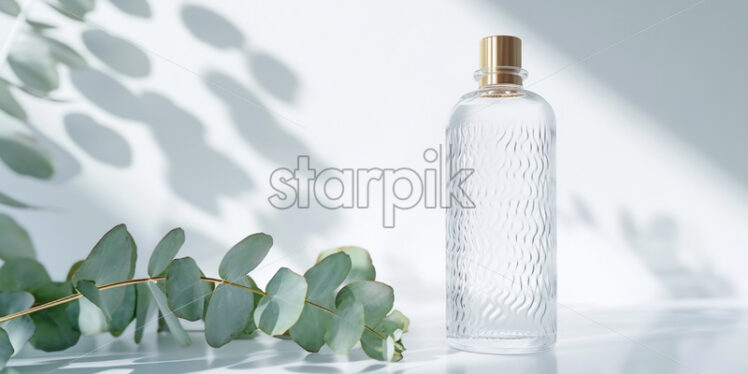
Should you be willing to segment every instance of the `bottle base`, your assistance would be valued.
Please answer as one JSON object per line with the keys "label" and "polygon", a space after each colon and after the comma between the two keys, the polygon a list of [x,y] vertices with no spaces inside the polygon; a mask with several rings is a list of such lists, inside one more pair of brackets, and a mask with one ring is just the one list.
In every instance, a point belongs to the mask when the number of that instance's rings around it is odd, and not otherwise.
{"label": "bottle base", "polygon": [[542,337],[503,338],[448,338],[448,344],[453,348],[463,351],[488,354],[516,355],[529,354],[546,351],[552,349],[555,344],[555,336],[551,337],[546,336]]}

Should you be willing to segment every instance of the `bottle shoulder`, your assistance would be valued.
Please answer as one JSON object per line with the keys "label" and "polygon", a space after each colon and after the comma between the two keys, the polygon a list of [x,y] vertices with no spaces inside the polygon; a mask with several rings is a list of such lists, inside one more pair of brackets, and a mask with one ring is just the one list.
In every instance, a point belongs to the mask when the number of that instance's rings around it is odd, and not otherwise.
{"label": "bottle shoulder", "polygon": [[483,88],[467,93],[459,99],[453,108],[450,120],[451,125],[468,121],[507,120],[513,119],[526,121],[535,120],[554,125],[555,116],[550,105],[543,97],[536,93],[520,87],[514,87],[510,89],[500,88]]}

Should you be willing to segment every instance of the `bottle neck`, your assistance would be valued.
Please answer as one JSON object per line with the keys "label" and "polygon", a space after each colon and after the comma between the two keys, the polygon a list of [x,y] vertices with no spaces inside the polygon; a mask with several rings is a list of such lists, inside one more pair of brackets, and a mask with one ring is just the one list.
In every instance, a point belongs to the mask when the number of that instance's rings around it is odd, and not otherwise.
{"label": "bottle neck", "polygon": [[474,77],[477,82],[478,81],[480,89],[493,86],[515,86],[521,88],[523,83],[523,80],[527,78],[527,71],[518,67],[510,66],[498,66],[496,67],[479,69],[474,73]]}

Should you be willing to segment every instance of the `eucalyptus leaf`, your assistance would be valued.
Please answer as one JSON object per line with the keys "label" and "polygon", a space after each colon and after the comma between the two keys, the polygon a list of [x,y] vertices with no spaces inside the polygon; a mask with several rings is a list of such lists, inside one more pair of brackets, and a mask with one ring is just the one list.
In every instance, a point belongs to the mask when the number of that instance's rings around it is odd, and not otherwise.
{"label": "eucalyptus leaf", "polygon": [[[348,275],[351,268],[351,261],[347,253],[339,252],[325,258],[307,271],[304,276],[308,286],[307,300],[321,306],[334,310],[334,292]],[[289,330],[291,338],[304,349],[311,352],[317,352],[325,344],[324,337],[328,322],[331,317],[330,313],[319,309],[305,303],[300,319]]]}
{"label": "eucalyptus leaf", "polygon": [[30,35],[19,35],[19,37],[12,47],[7,59],[9,66],[18,79],[26,85],[36,90],[47,92],[57,89],[60,81],[55,60],[52,57],[48,47],[40,40]]}
{"label": "eucalyptus leaf", "polygon": [[324,336],[325,341],[335,353],[344,354],[348,352],[358,341],[361,337],[364,330],[364,308],[361,303],[349,297],[341,303],[328,323],[327,331]]}
{"label": "eucalyptus leaf", "polygon": [[148,286],[145,284],[136,284],[136,291],[137,296],[136,307],[136,325],[134,335],[134,339],[137,344],[141,342],[145,326],[149,317],[152,313],[154,309],[151,300],[151,295]]}
{"label": "eucalyptus leaf", "polygon": [[183,244],[185,240],[184,231],[180,228],[173,229],[162,238],[157,245],[151,255],[148,266],[148,274],[152,277],[160,276],[164,272]]}
{"label": "eucalyptus leaf", "polygon": [[14,219],[7,215],[0,213],[0,260],[7,261],[16,258],[35,258],[35,253],[34,248],[28,233]]}
{"label": "eucalyptus leaf", "polygon": [[367,326],[375,326],[384,319],[387,314],[392,308],[394,301],[394,296],[393,289],[389,286],[383,283],[374,281],[357,281],[346,286],[340,290],[336,298],[336,305],[338,306],[345,300],[351,298],[358,301],[364,305],[365,317],[365,322]]}
{"label": "eucalyptus leaf", "polygon": [[325,258],[336,253],[342,252],[347,254],[350,258],[352,265],[350,273],[344,283],[349,283],[364,280],[374,280],[376,276],[376,272],[371,259],[369,252],[363,248],[354,246],[348,246],[335,248],[321,252],[318,257],[317,264]]}
{"label": "eucalyptus leaf", "polygon": [[75,283],[79,280],[91,280],[101,285],[131,279],[134,273],[136,258],[136,246],[132,237],[123,223],[116,226],[104,235],[96,244],[80,267],[73,275],[72,279]]}
{"label": "eucalyptus leaf", "polygon": [[[30,339],[30,343],[36,348],[45,351],[56,351],[63,350],[72,346],[78,342],[80,335],[78,324],[79,305],[77,300],[69,303],[38,311],[30,315],[36,328],[35,332]],[[61,283],[51,282],[36,289],[33,293],[36,304],[41,304],[73,294],[74,290],[71,284],[66,282]]]}
{"label": "eucalyptus leaf", "polygon": [[12,207],[19,208],[35,208],[32,206],[27,204],[13,198],[1,192],[0,193],[0,204],[1,204]]}
{"label": "eucalyptus leaf", "polygon": [[13,354],[14,350],[8,334],[4,329],[0,328],[0,370],[4,369],[7,362]]}
{"label": "eucalyptus leaf", "polygon": [[7,137],[0,137],[0,159],[11,169],[18,174],[32,177],[40,179],[48,179],[54,174],[54,168],[51,160],[47,152],[40,147],[37,141],[24,135],[18,135],[11,138]]}
{"label": "eucalyptus leaf", "polygon": [[194,321],[198,320],[203,316],[204,300],[210,293],[210,289],[204,288],[201,279],[202,274],[198,266],[191,257],[184,258],[173,260],[166,270],[166,278],[165,285],[168,305],[175,315],[190,321]]}
{"label": "eucalyptus leaf", "polygon": [[[104,235],[97,243],[75,273],[71,276],[71,281],[75,284],[81,280],[90,280],[99,285],[103,285],[131,279],[134,273],[136,258],[136,246],[133,239],[125,225],[121,224],[116,226]],[[121,288],[113,288],[100,296],[110,310],[116,310],[125,297],[125,290]]]}
{"label": "eucalyptus leaf", "polygon": [[78,325],[78,329],[83,336],[94,336],[100,334],[109,330],[109,323],[108,319],[102,310],[87,298],[82,298],[78,300],[79,310],[77,321]]}
{"label": "eucalyptus leaf", "polygon": [[377,336],[369,330],[365,330],[361,338],[361,345],[366,354],[373,358],[386,361],[398,361],[402,359],[402,352],[404,348],[401,341],[402,333],[407,329],[409,322],[407,318],[398,311],[394,311],[373,328],[383,339]]}
{"label": "eucalyptus leaf", "polygon": [[68,272],[66,276],[66,281],[71,281],[73,276],[84,262],[86,260],[79,260],[72,265]]}
{"label": "eucalyptus leaf", "polygon": [[10,291],[26,291],[31,292],[51,282],[50,277],[42,265],[35,260],[30,258],[13,258],[6,261],[0,268],[0,289]]}
{"label": "eucalyptus leaf", "polygon": [[57,61],[73,69],[83,69],[88,68],[88,64],[84,58],[72,48],[66,44],[62,42],[47,36],[39,36],[40,40],[44,42],[48,46],[50,55]]}
{"label": "eucalyptus leaf", "polygon": [[[0,328],[6,331],[15,354],[19,352],[33,334],[35,329],[33,322],[29,316],[21,316],[5,322],[0,323]],[[10,292],[0,291],[0,316],[4,316],[19,312],[29,308],[33,304],[34,300],[33,296],[29,293],[23,292]]]}
{"label": "eucalyptus leaf", "polygon": [[96,285],[95,281],[85,280],[78,280],[75,286],[78,291],[89,301],[99,308],[104,315],[107,321],[111,319],[108,306],[102,297],[99,290]]}
{"label": "eucalyptus leaf", "polygon": [[[221,284],[214,291],[209,302],[205,316],[205,336],[208,344],[214,347],[220,347],[232,340],[238,334],[245,330],[252,317],[252,313],[255,304],[254,299],[254,293],[249,290],[226,284]],[[256,287],[249,277],[246,276],[235,283],[248,287],[253,288]]]}
{"label": "eucalyptus leaf", "polygon": [[223,258],[219,266],[219,274],[222,279],[232,281],[240,279],[258,266],[265,257],[272,246],[273,242],[272,237],[263,233],[256,233],[245,238],[231,248]]}
{"label": "eucalyptus leaf", "polygon": [[125,294],[124,298],[117,308],[110,312],[111,316],[109,324],[109,332],[115,337],[120,336],[135,317],[136,301],[136,290],[135,285],[130,285],[125,287]]}
{"label": "eucalyptus leaf", "polygon": [[0,83],[0,110],[22,121],[27,121],[27,113],[23,108],[18,102],[10,90],[8,84],[4,83]]}
{"label": "eucalyptus leaf", "polygon": [[190,338],[174,314],[169,308],[166,295],[159,285],[155,282],[148,282],[147,284],[156,306],[161,313],[161,320],[168,326],[169,331],[180,345],[186,346],[191,344],[191,340]]}
{"label": "eucalyptus leaf", "polygon": [[397,310],[393,310],[386,318],[386,320],[390,321],[405,334],[408,330],[410,321],[404,314]]}
{"label": "eucalyptus leaf", "polygon": [[270,335],[280,335],[285,333],[298,320],[303,309],[307,288],[306,280],[301,276],[286,268],[281,268],[273,277],[268,284],[266,290],[267,296],[263,296],[260,301],[254,312],[254,319],[257,326],[263,331]]}

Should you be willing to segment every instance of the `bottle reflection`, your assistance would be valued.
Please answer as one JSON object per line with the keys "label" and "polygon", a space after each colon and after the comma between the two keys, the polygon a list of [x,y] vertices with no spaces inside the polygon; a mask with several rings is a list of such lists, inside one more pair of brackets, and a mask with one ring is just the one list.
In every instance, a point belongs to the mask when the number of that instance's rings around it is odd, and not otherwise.
{"label": "bottle reflection", "polygon": [[466,359],[465,357],[455,358],[451,358],[447,355],[447,373],[452,374],[512,373],[515,374],[557,374],[557,368],[556,357],[554,351],[550,350],[533,354],[513,355],[495,356],[497,355],[474,355],[476,359]]}

